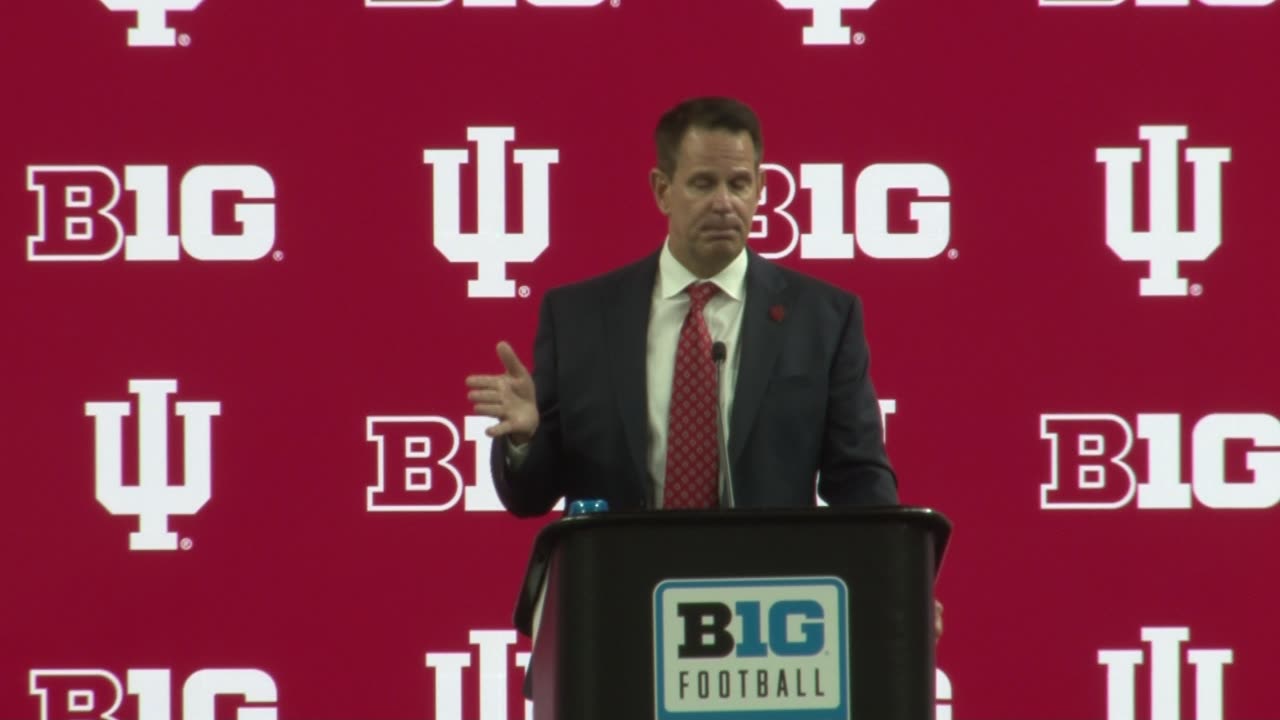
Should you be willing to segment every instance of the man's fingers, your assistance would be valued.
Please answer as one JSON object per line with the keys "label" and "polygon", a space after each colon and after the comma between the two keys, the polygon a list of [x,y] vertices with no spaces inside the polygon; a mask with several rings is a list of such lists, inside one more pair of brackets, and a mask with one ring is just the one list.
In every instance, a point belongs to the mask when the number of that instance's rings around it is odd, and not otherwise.
{"label": "man's fingers", "polygon": [[485,430],[486,435],[491,438],[497,438],[508,434],[512,432],[512,428],[510,422],[501,422],[490,427]]}
{"label": "man's fingers", "polygon": [[516,378],[528,377],[528,372],[524,365],[511,347],[507,342],[503,341],[498,343],[497,348],[497,353],[507,373]]}
{"label": "man's fingers", "polygon": [[474,412],[484,416],[502,419],[508,415],[504,405],[497,403],[477,403],[473,405]]}
{"label": "man's fingers", "polygon": [[497,388],[504,376],[496,375],[471,375],[466,378],[465,383],[468,388],[477,389],[493,389]]}
{"label": "man's fingers", "polygon": [[498,390],[488,389],[472,390],[467,393],[468,400],[474,403],[498,403],[502,401],[502,395]]}

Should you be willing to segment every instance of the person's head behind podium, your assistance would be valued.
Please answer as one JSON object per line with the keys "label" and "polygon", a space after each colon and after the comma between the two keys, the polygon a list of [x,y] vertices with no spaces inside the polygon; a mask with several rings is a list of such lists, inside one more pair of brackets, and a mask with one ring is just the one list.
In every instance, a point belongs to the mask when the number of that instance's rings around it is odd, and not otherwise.
{"label": "person's head behind podium", "polygon": [[650,183],[659,209],[668,217],[668,243],[674,257],[695,275],[705,278],[716,275],[744,250],[762,187],[760,168],[763,146],[759,120],[751,108],[734,99],[715,97],[688,99],[665,113],[659,121],[655,134],[657,165],[650,173]]}

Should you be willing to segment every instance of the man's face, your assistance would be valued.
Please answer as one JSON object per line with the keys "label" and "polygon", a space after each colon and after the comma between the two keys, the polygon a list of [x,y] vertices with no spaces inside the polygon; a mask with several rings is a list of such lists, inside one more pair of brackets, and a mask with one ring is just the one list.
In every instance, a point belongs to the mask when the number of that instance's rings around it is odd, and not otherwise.
{"label": "man's face", "polygon": [[748,133],[693,127],[686,132],[678,151],[674,173],[671,177],[656,168],[651,173],[651,185],[659,208],[669,219],[669,247],[678,261],[698,277],[709,277],[719,272],[743,251],[761,193],[761,177],[756,163],[753,143]]}

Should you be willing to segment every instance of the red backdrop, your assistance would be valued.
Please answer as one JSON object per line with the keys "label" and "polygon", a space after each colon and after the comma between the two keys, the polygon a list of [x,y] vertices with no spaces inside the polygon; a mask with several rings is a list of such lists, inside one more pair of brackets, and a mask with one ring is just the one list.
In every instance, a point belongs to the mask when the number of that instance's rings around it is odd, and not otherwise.
{"label": "red backdrop", "polygon": [[949,621],[939,648],[941,717],[985,719],[1254,720],[1280,717],[1273,691],[1280,635],[1273,606],[1280,472],[1280,382],[1275,371],[1276,167],[1278,7],[1269,0],[951,2],[930,0],[819,0],[508,0],[504,9],[471,1],[21,0],[0,9],[0,89],[7,100],[0,157],[4,485],[0,513],[0,718],[21,720],[213,718],[515,720],[523,716],[510,611],[531,538],[545,521],[518,521],[497,510],[461,379],[497,367],[493,343],[507,338],[528,357],[542,293],[655,250],[665,229],[646,188],[652,126],[663,109],[692,94],[737,95],[759,110],[766,132],[767,186],[755,248],[861,295],[903,501],[942,510],[958,527],[938,587]]}

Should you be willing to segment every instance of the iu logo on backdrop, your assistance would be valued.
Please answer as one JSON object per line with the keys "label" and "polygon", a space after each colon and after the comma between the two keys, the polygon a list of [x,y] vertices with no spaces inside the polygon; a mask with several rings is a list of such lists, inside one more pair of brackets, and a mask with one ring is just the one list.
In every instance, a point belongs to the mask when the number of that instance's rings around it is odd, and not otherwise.
{"label": "iu logo on backdrop", "polygon": [[[180,546],[177,534],[169,530],[170,515],[194,515],[209,501],[212,487],[212,451],[211,430],[212,418],[221,414],[221,403],[214,401],[178,401],[173,404],[173,415],[182,419],[183,445],[183,476],[180,483],[171,483],[168,473],[169,433],[170,428],[169,397],[178,391],[177,381],[172,379],[134,379],[129,381],[129,391],[136,396],[136,403],[113,401],[92,401],[85,404],[85,415],[94,419],[95,494],[99,503],[113,515],[129,515],[138,517],[138,530],[129,535],[129,550],[175,550]],[[124,453],[123,427],[126,417],[132,417],[136,408],[136,421],[138,478],[136,484],[125,484],[123,475]]]}
{"label": "iu logo on backdrop", "polygon": [[[34,669],[29,672],[29,693],[39,701],[39,720],[212,720],[216,717],[236,717],[242,720],[277,720],[278,691],[274,678],[263,670],[251,668],[203,669],[189,675],[175,699],[171,669],[127,669],[123,684],[119,675],[104,669]],[[120,712],[127,695],[136,699],[133,712],[128,715]],[[234,711],[234,715],[219,715],[218,707],[224,712]],[[175,706],[181,710],[179,714],[172,713]]]}
{"label": "iu logo on backdrop", "polygon": [[127,35],[127,42],[130,47],[172,47],[178,44],[178,38],[175,30],[169,24],[168,12],[185,12],[195,10],[204,0],[100,0],[110,11],[135,13],[136,19],[135,26],[129,29]]}
{"label": "iu logo on backdrop", "polygon": [[548,247],[550,239],[550,211],[549,166],[559,161],[558,149],[513,149],[512,160],[522,171],[522,213],[519,232],[509,231],[506,199],[507,145],[515,139],[515,127],[468,127],[467,139],[475,145],[477,224],[475,232],[463,232],[461,225],[461,167],[473,160],[469,149],[426,149],[423,153],[423,163],[432,166],[432,191],[433,244],[450,263],[476,263],[477,275],[467,286],[468,297],[515,297],[515,283],[506,276],[508,263],[534,261]]}
{"label": "iu logo on backdrop", "polygon": [[[1138,136],[1147,142],[1149,224],[1147,231],[1136,230],[1134,212],[1134,167],[1143,159],[1141,147],[1098,148],[1096,160],[1105,165],[1105,228],[1107,245],[1122,260],[1148,262],[1148,275],[1139,282],[1141,296],[1187,296],[1189,283],[1181,276],[1179,263],[1205,261],[1222,243],[1222,203],[1221,180],[1222,165],[1231,160],[1231,149],[1224,147],[1189,147],[1179,154],[1179,144],[1188,138],[1188,127],[1172,125],[1144,125],[1139,128]],[[1194,229],[1182,230],[1179,220],[1179,165],[1184,160],[1193,167]]]}
{"label": "iu logo on backdrop", "polygon": [[852,34],[849,26],[843,24],[842,12],[846,10],[866,10],[874,4],[877,0],[777,0],[784,9],[808,11],[812,13],[811,24],[803,29],[803,44],[808,45],[848,45],[852,43],[860,44],[866,40],[860,33],[856,36]]}
{"label": "iu logo on backdrop", "polygon": [[[269,172],[255,165],[200,165],[186,172],[179,183],[179,235],[170,234],[170,167],[163,165],[125,165],[123,173],[123,190],[134,194],[134,217],[128,226],[116,209],[122,195],[121,178],[114,170],[97,165],[34,165],[27,168],[27,188],[36,195],[37,231],[28,237],[27,256],[30,261],[103,261],[116,257],[123,248],[125,261],[177,261],[182,254],[201,261],[253,261],[267,256],[276,240],[275,183]],[[232,204],[224,209],[234,212],[235,227],[218,228],[215,222],[219,197]],[[226,197],[238,193],[238,200]]]}
{"label": "iu logo on backdrop", "polygon": [[[1268,509],[1280,504],[1280,419],[1266,413],[1213,413],[1197,419],[1189,435],[1189,466],[1183,462],[1184,426],[1182,415],[1174,413],[1138,413],[1135,424],[1115,414],[1042,414],[1039,433],[1049,446],[1049,479],[1041,485],[1041,508],[1049,510],[1112,510],[1128,506],[1136,499],[1138,509],[1192,509],[1194,497],[1199,504],[1212,509]],[[1146,464],[1143,468],[1129,458],[1135,447],[1135,434],[1145,445]]]}
{"label": "iu logo on backdrop", "polygon": [[[462,720],[466,717],[482,720],[517,720],[508,713],[509,697],[518,692],[530,659],[528,651],[511,652],[518,639],[515,630],[470,630],[469,640],[476,652],[427,652],[424,664],[434,672],[435,688],[434,712],[429,716],[432,720]],[[464,714],[465,686],[478,689],[478,709],[469,703],[471,710]],[[523,720],[533,720],[532,703],[524,701]],[[464,686],[464,672],[470,669],[477,680]],[[479,660],[473,669],[473,660]]]}
{"label": "iu logo on backdrop", "polygon": [[[1186,627],[1144,627],[1141,631],[1141,638],[1148,648],[1098,650],[1098,663],[1106,668],[1107,694],[1107,720],[1137,720],[1137,691],[1138,667],[1149,666],[1150,720],[1224,720],[1224,683],[1225,667],[1233,662],[1233,651],[1229,649],[1188,649],[1183,653],[1183,644],[1190,640],[1190,630]],[[1185,715],[1181,713],[1181,702],[1184,692],[1183,680],[1184,662],[1194,675],[1195,716]]]}

